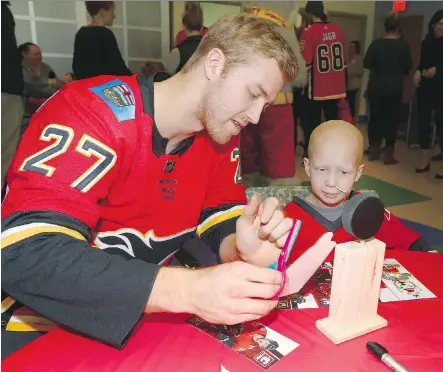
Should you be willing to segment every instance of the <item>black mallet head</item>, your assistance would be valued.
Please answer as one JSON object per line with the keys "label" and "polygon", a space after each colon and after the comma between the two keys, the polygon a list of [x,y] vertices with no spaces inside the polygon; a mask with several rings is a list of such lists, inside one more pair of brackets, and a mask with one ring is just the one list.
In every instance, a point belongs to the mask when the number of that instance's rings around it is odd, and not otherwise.
{"label": "black mallet head", "polygon": [[373,237],[378,231],[382,225],[384,218],[384,206],[379,198],[369,193],[360,193],[349,199],[343,211],[342,218],[342,223],[345,231],[354,236],[360,240],[366,240]]}

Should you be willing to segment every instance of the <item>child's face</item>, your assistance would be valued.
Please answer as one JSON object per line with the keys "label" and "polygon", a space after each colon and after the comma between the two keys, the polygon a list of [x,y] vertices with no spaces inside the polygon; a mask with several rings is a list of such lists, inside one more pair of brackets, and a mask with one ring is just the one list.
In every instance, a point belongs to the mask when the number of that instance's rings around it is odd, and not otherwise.
{"label": "child's face", "polygon": [[343,142],[339,143],[332,139],[323,142],[321,146],[318,146],[311,159],[305,159],[305,169],[311,181],[312,192],[321,206],[328,207],[334,207],[341,203],[352,189],[355,182],[360,178],[364,165],[357,165],[358,160],[357,149],[349,143]]}

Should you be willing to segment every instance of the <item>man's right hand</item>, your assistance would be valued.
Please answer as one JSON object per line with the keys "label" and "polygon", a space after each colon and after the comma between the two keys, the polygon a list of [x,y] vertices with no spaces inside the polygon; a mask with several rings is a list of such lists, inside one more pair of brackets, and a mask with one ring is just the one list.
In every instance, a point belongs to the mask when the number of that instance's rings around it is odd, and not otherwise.
{"label": "man's right hand", "polygon": [[231,325],[261,318],[274,309],[277,304],[276,300],[269,300],[278,290],[281,282],[282,274],[278,271],[266,268],[260,268],[244,262],[233,262],[196,270],[189,270],[178,268],[162,268],[155,283],[147,306],[146,311],[187,312],[197,315],[210,323]]}

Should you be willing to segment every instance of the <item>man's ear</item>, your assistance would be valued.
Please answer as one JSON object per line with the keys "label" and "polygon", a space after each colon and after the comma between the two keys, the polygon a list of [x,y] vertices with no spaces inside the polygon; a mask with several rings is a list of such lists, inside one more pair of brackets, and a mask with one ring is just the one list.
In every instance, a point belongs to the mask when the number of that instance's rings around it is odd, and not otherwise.
{"label": "man's ear", "polygon": [[210,50],[206,57],[205,64],[205,75],[208,80],[221,76],[224,69],[226,59],[224,54],[219,48],[215,48]]}
{"label": "man's ear", "polygon": [[357,182],[361,177],[365,166],[366,165],[362,164],[358,167],[355,179],[354,183],[355,182]]}
{"label": "man's ear", "polygon": [[310,176],[311,178],[310,171],[310,163],[309,158],[305,157],[303,160],[304,166],[305,171],[309,178]]}

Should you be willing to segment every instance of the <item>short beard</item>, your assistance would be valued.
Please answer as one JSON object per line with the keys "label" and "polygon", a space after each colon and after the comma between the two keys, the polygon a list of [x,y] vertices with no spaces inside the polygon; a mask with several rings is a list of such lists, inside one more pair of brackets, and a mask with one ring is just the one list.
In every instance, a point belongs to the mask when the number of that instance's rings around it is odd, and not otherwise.
{"label": "short beard", "polygon": [[217,110],[215,97],[217,93],[215,89],[212,89],[204,96],[202,108],[201,107],[199,118],[203,126],[209,135],[212,140],[218,144],[223,145],[229,142],[231,136],[224,132],[224,123],[219,120],[216,115]]}

